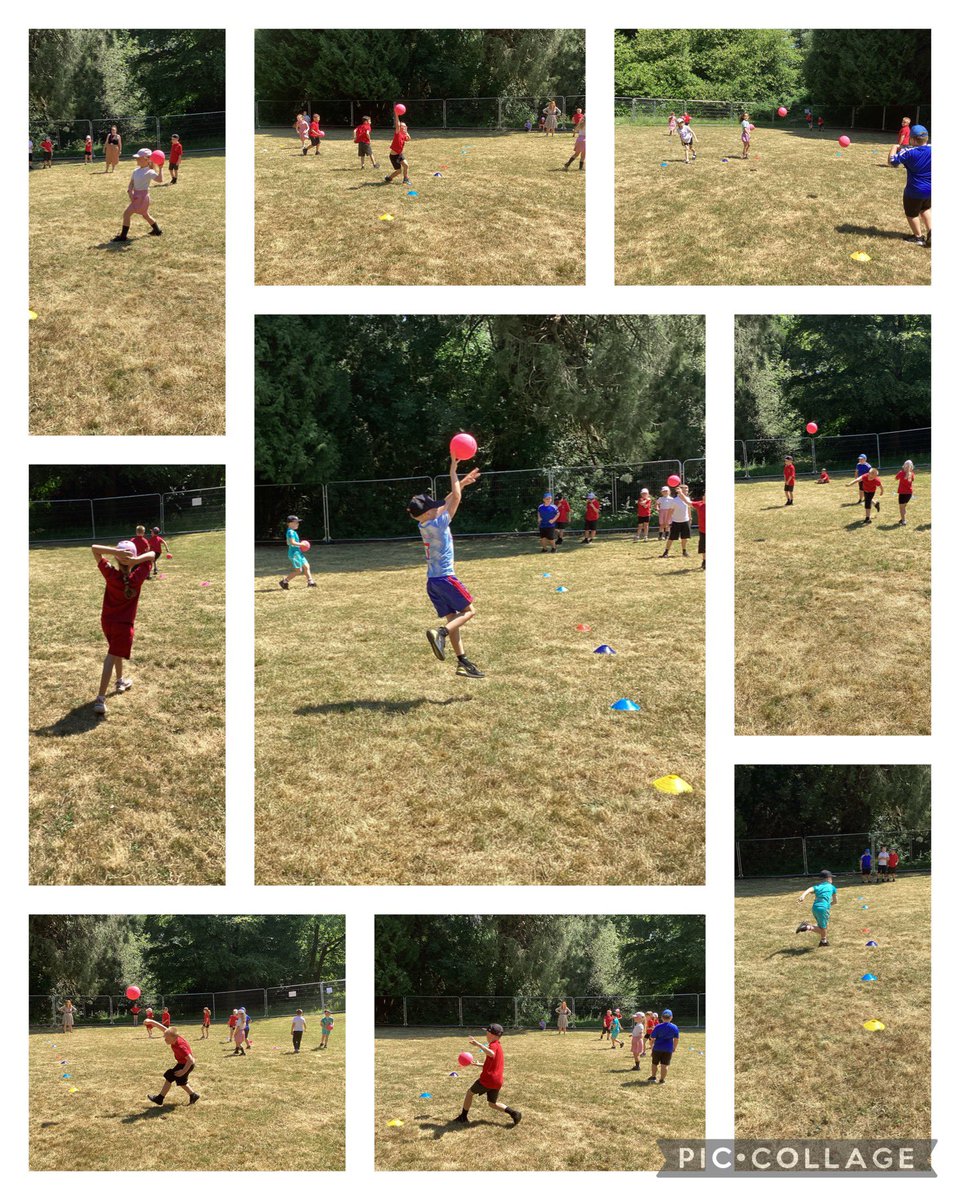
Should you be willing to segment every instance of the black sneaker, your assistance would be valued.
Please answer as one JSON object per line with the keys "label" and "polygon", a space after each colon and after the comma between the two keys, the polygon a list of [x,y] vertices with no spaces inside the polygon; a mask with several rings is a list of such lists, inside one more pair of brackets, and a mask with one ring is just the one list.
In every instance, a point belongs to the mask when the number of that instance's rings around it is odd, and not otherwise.
{"label": "black sneaker", "polygon": [[454,1119],[454,1123],[468,1124],[469,1120],[468,1113],[461,1111],[461,1113]]}
{"label": "black sneaker", "polygon": [[289,582],[284,578],[279,579],[279,585],[282,590],[289,590]]}
{"label": "black sneaker", "polygon": [[925,246],[926,242],[924,238],[910,234],[908,235],[903,235],[903,240],[909,244]]}
{"label": "black sneaker", "polygon": [[149,1095],[148,1093],[147,1099],[157,1105],[163,1105],[164,1101],[164,1098],[158,1095]]}
{"label": "black sneaker", "polygon": [[932,231],[928,231],[924,239],[924,245],[929,249],[932,244]]}
{"label": "black sneaker", "polygon": [[456,671],[456,675],[459,676],[481,679],[485,677],[484,673],[479,670],[479,668],[468,659],[464,657],[459,660]]}
{"label": "black sneaker", "polygon": [[511,1116],[514,1126],[518,1125],[522,1119],[522,1113],[518,1110],[511,1110],[509,1115]]}
{"label": "black sneaker", "polygon": [[804,920],[797,928],[795,932],[798,934],[802,933],[807,932],[809,927]]}
{"label": "black sneaker", "polygon": [[313,588],[318,586],[316,582],[314,581],[309,581],[307,585],[308,588]]}
{"label": "black sneaker", "polygon": [[194,1093],[190,1096],[189,1103],[191,1105],[197,1102],[201,1097],[199,1093]]}
{"label": "black sneaker", "polygon": [[162,236],[162,231],[159,226],[155,224],[151,227],[150,236]]}
{"label": "black sneaker", "polygon": [[127,236],[123,234],[115,235],[111,240],[113,242],[125,242],[129,240]]}
{"label": "black sneaker", "polygon": [[632,1069],[636,1071],[641,1069],[639,1063],[635,1063]]}
{"label": "black sneaker", "polygon": [[445,661],[445,646],[447,635],[446,629],[442,627],[432,629],[428,629],[426,632],[427,639],[434,653],[439,660]]}

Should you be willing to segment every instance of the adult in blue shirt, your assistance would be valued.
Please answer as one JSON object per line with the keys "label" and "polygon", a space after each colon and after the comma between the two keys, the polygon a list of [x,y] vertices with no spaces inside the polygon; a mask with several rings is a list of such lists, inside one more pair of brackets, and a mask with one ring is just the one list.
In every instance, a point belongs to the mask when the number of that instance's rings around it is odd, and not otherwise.
{"label": "adult in blue shirt", "polygon": [[798,903],[803,903],[807,896],[813,895],[812,913],[815,924],[804,921],[798,927],[796,933],[818,931],[820,936],[819,946],[828,946],[827,931],[831,907],[836,903],[837,889],[834,885],[832,873],[825,869],[820,872],[820,882],[806,889],[798,899]]}
{"label": "adult in blue shirt", "polygon": [[931,196],[931,152],[928,130],[920,124],[912,126],[909,146],[904,148],[894,147],[887,158],[891,166],[903,166],[907,172],[907,181],[903,194],[903,209],[912,233],[904,237],[909,243],[930,247],[932,243]]}
{"label": "adult in blue shirt", "polygon": [[557,536],[556,523],[559,516],[559,509],[554,505],[552,493],[544,494],[542,503],[538,506],[538,525],[541,549],[541,553],[555,553]]}
{"label": "adult in blue shirt", "polygon": [[[648,1083],[665,1083],[669,1065],[678,1043],[680,1032],[678,1028],[672,1021],[672,1010],[666,1009],[661,1014],[661,1021],[653,1029],[650,1035],[652,1042],[651,1069],[652,1073],[648,1079]],[[659,1080],[656,1076],[659,1067]]]}

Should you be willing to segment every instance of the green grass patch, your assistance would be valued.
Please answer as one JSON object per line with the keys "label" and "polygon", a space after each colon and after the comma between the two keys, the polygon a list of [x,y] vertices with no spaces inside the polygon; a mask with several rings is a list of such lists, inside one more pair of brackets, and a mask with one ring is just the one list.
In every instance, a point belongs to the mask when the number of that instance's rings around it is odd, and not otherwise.
{"label": "green grass patch", "polygon": [[121,696],[108,695],[106,719],[92,713],[107,645],[99,624],[104,583],[88,546],[30,550],[30,881],[35,884],[215,884],[224,882],[225,727],[224,534],[210,532],[170,540],[174,558],[159,565],[163,577],[144,582],[137,617],[133,656],[126,671],[134,686]]}
{"label": "green grass patch", "polygon": [[202,1099],[189,1106],[180,1088],[172,1088],[162,1108],[145,1099],[163,1086],[163,1072],[175,1063],[171,1052],[158,1034],[149,1040],[142,1027],[76,1028],[68,1036],[59,1031],[29,1035],[30,1168],[37,1171],[327,1171],[345,1169],[345,1019],[340,1015],[327,1050],[319,1051],[319,1017],[310,1018],[300,1055],[292,1054],[289,1016],[254,1021],[251,1028],[253,1047],[245,1057],[233,1056],[224,1023],[213,1026],[208,1040],[200,1040],[198,1024],[177,1025],[198,1062],[189,1080]]}
{"label": "green grass patch", "polygon": [[[286,593],[276,583],[289,564],[282,548],[258,550],[256,563],[257,881],[263,884],[639,884],[703,882],[704,816],[704,580],[697,558],[660,560],[658,546],[603,535],[590,550],[569,539],[560,553],[540,555],[535,539],[459,540],[458,574],[474,597],[478,616],[464,629],[465,652],[488,676],[482,680],[457,678],[453,655],[438,663],[423,633],[437,619],[426,595],[422,545],[418,542],[314,548],[310,556],[318,588],[297,579]],[[670,772],[690,782],[693,793],[664,796],[650,784]],[[615,713],[608,706],[623,696],[642,704],[641,713]],[[649,830],[667,819],[670,837],[658,839]],[[616,656],[594,655],[600,642],[613,646]]]}
{"label": "green grass patch", "polygon": [[256,227],[256,283],[289,285],[574,285],[585,283],[585,172],[561,169],[574,150],[572,135],[418,132],[414,127],[406,150],[411,184],[383,183],[391,169],[387,150],[392,132],[376,129],[372,141],[380,169],[361,168],[351,135],[329,134],[316,155],[303,156],[294,133],[264,132],[255,135]]}
{"label": "green grass patch", "polygon": [[[757,128],[748,161],[742,160],[738,126],[697,125],[697,161],[685,166],[678,136],[669,137],[664,126],[616,128],[616,283],[621,284],[664,285],[929,285],[931,251],[902,241],[909,230],[901,205],[906,171],[886,165],[891,136],[854,131],[852,146],[842,151],[832,133]],[[855,251],[871,255],[868,264],[850,260]]]}
{"label": "green grass patch", "polygon": [[863,525],[864,508],[856,503],[858,489],[845,487],[846,477],[838,475],[828,486],[798,479],[794,506],[785,508],[782,480],[742,483],[736,486],[736,733],[752,735],[788,734],[919,735],[930,734],[930,601],[931,589],[929,472],[917,473],[914,499],[907,507],[908,526],[900,527],[893,472],[883,472],[886,493],[871,525]]}
{"label": "green grass patch", "polygon": [[[559,1035],[555,1030],[509,1032],[503,1037],[505,1074],[500,1100],[523,1113],[518,1125],[476,1096],[467,1126],[455,1123],[467,1088],[478,1077],[478,1068],[458,1066],[457,1053],[470,1048],[466,1036],[484,1037],[472,1030],[379,1030],[376,1039],[376,1167],[383,1171],[653,1171],[663,1166],[657,1138],[702,1138],[705,1134],[705,1034],[683,1031],[664,1085],[648,1085],[650,1051],[634,1072],[628,1029],[625,1049],[614,1049],[592,1029]],[[403,1121],[402,1126],[387,1126],[394,1118]],[[429,1091],[431,1099],[418,1098]]]}
{"label": "green grass patch", "polygon": [[[929,1138],[931,1115],[930,876],[901,875],[895,883],[864,885],[858,878],[837,878],[839,894],[829,922],[829,947],[818,947],[815,933],[795,934],[799,921],[811,918],[810,897],[799,906],[797,899],[813,878],[736,882],[736,1135],[741,1138]],[[878,1018],[887,1028],[869,1033],[862,1024]],[[867,972],[877,976],[877,982],[861,982]],[[864,946],[870,937],[878,942],[877,949]]]}
{"label": "green grass patch", "polygon": [[38,314],[30,323],[30,432],[34,434],[172,435],[221,434],[225,432],[225,158],[221,155],[184,157],[178,184],[151,187],[151,213],[164,232],[155,238],[141,217],[133,217],[128,244],[111,244],[128,201],[126,190],[134,164],[127,158],[108,176],[102,164],[62,164],[30,172],[30,308]]}

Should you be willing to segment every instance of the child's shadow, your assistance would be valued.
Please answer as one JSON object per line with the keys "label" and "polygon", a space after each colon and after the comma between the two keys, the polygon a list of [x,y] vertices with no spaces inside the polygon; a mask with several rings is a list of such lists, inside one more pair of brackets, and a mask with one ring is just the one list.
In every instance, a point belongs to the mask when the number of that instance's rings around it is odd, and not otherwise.
{"label": "child's shadow", "polygon": [[845,527],[846,531],[852,532],[862,528],[867,524],[863,519],[858,519],[848,523]]}
{"label": "child's shadow", "polygon": [[165,1103],[162,1105],[155,1105],[151,1104],[151,1107],[138,1113],[133,1113],[126,1116],[121,1119],[121,1123],[126,1124],[133,1124],[142,1121],[162,1118],[165,1114],[164,1110],[173,1108],[172,1104]]}
{"label": "child's shadow", "polygon": [[472,701],[472,696],[456,696],[441,700],[422,698],[400,701],[362,700],[343,701],[317,705],[305,705],[295,710],[298,715],[345,715],[358,711],[368,711],[386,714],[409,715],[413,710],[427,705],[442,706]]}
{"label": "child's shadow", "polygon": [[799,947],[785,947],[778,950],[767,956],[768,959],[780,956],[787,957],[800,957],[814,952],[815,947],[811,946],[801,946]]}
{"label": "child's shadow", "polygon": [[92,704],[86,703],[77,706],[65,714],[51,725],[36,728],[32,731],[35,737],[66,737],[89,732],[100,724],[103,718],[94,712]]}
{"label": "child's shadow", "polygon": [[111,241],[95,244],[91,248],[97,250],[105,250],[110,252],[125,253],[129,251],[132,242],[139,239],[133,238],[120,242]]}
{"label": "child's shadow", "polygon": [[903,240],[904,236],[901,232],[890,230],[882,230],[874,226],[859,226],[848,224],[843,224],[835,227],[835,231],[841,234],[846,234],[891,240]]}
{"label": "child's shadow", "polygon": [[918,532],[928,532],[931,528],[931,524],[923,524],[916,526],[915,531]]}
{"label": "child's shadow", "polygon": [[420,1118],[415,1121],[422,1131],[430,1133],[435,1141],[447,1134],[463,1132],[477,1126],[492,1126],[495,1122],[487,1120],[471,1118],[470,1123],[463,1123],[453,1119],[442,1121],[429,1118]]}
{"label": "child's shadow", "polygon": [[348,190],[359,190],[362,188],[376,187],[381,188],[388,186],[385,180],[372,180],[359,183],[347,189]]}

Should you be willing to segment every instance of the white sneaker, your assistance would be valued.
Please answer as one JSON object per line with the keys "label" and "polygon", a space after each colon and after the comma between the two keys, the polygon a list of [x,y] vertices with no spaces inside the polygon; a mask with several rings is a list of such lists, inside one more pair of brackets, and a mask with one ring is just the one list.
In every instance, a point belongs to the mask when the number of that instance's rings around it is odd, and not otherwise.
{"label": "white sneaker", "polygon": [[132,687],[132,679],[122,677],[116,681],[116,693],[121,694]]}
{"label": "white sneaker", "polygon": [[93,704],[94,712],[98,715],[105,715],[106,709],[105,698],[102,696],[98,696]]}

